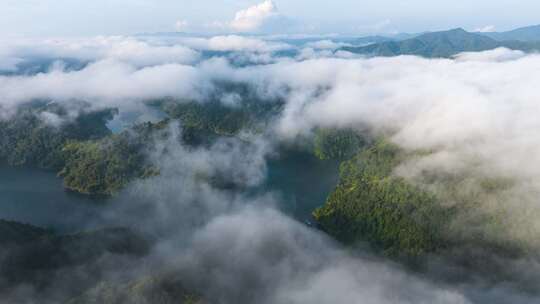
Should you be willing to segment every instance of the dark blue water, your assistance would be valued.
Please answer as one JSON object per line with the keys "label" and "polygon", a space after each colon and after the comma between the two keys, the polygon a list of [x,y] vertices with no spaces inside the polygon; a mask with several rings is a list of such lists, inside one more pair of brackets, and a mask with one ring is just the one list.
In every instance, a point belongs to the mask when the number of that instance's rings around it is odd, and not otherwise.
{"label": "dark blue water", "polygon": [[[36,169],[16,168],[0,165],[0,219],[6,219],[30,224],[63,232],[71,232],[111,225],[118,224],[117,220],[110,212],[105,215],[113,206],[118,207],[119,202],[111,200],[97,200],[65,191],[61,180],[54,173]],[[338,181],[338,167],[336,162],[322,162],[307,153],[295,152],[288,152],[282,158],[268,160],[268,181],[256,191],[263,192],[271,191],[279,195],[281,203],[279,207],[286,213],[302,221],[309,220],[314,209],[322,205]]]}
{"label": "dark blue water", "polygon": [[103,202],[97,202],[91,199],[64,191],[61,179],[57,178],[54,173],[40,170],[23,168],[16,168],[0,165],[0,218],[26,223],[57,230],[76,230],[84,227],[99,214]]}
{"label": "dark blue water", "polygon": [[300,151],[290,151],[279,158],[268,161],[268,176],[265,185],[263,186],[265,190],[273,191],[280,194],[282,203],[280,207],[286,213],[302,221],[310,220],[313,210],[323,205],[331,191],[335,188],[339,180],[339,163],[336,161],[322,161],[313,156],[312,154]]}

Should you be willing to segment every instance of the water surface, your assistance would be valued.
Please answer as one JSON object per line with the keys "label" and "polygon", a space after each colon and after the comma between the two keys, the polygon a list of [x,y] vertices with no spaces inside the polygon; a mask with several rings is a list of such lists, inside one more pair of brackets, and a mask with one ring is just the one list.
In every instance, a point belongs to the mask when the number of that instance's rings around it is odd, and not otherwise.
{"label": "water surface", "polygon": [[[0,218],[34,225],[55,230],[61,232],[72,232],[114,225],[121,225],[126,216],[129,217],[130,203],[120,199],[97,200],[65,191],[62,183],[62,179],[57,177],[55,173],[41,170],[0,165]],[[270,192],[277,194],[281,202],[279,207],[284,212],[301,221],[309,220],[314,209],[322,205],[338,181],[337,162],[321,162],[308,153],[296,152],[292,151],[279,158],[269,160],[267,181],[256,191],[260,194]],[[135,214],[141,212],[135,209]]]}
{"label": "water surface", "polygon": [[0,218],[63,231],[67,230],[71,231],[84,227],[99,214],[102,203],[86,197],[65,191],[61,179],[57,177],[55,173],[36,169],[20,168],[15,168],[0,164]]}

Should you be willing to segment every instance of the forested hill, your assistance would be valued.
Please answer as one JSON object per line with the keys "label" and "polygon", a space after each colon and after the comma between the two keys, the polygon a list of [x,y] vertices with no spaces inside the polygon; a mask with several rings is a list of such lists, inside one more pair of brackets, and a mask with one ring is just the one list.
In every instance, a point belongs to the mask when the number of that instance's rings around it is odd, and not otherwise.
{"label": "forested hill", "polygon": [[529,26],[516,29],[510,31],[502,32],[493,32],[479,33],[483,35],[499,41],[520,41],[529,42],[536,41],[536,42],[540,41],[540,25],[532,25],[534,26]]}
{"label": "forested hill", "polygon": [[540,49],[540,45],[536,42],[514,41],[498,41],[492,38],[476,33],[468,32],[460,28],[452,30],[426,33],[416,37],[400,41],[388,41],[369,45],[361,47],[344,47],[339,50],[370,56],[386,56],[413,55],[431,58],[449,58],[462,52],[473,52],[490,50],[501,47],[505,47],[516,50],[531,51]]}
{"label": "forested hill", "polygon": [[[63,179],[65,188],[78,193],[93,196],[109,196],[120,190],[130,182],[138,178],[146,178],[158,174],[159,170],[147,160],[147,152],[152,149],[153,138],[168,128],[169,123],[175,121],[182,124],[182,139],[184,144],[192,146],[208,144],[221,137],[233,137],[244,129],[259,133],[265,122],[281,111],[281,103],[246,102],[239,108],[228,107],[216,102],[206,103],[189,102],[183,103],[172,100],[157,101],[155,106],[162,108],[168,118],[156,123],[140,123],[113,135],[106,125],[117,113],[117,109],[106,109],[95,111],[86,110],[81,112],[77,119],[70,120],[63,106],[55,103],[44,104],[40,103],[21,106],[17,113],[8,119],[0,121],[0,162],[13,166],[36,167],[57,172]],[[55,125],[45,119],[52,115],[61,122]]]}

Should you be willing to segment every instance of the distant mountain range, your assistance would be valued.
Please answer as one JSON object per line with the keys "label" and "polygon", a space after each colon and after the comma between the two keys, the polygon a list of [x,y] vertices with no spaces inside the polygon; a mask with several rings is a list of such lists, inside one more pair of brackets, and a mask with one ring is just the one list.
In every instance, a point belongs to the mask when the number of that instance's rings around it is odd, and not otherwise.
{"label": "distant mountain range", "polygon": [[[348,45],[337,49],[367,56],[384,56],[415,55],[430,58],[449,58],[463,52],[472,52],[489,50],[501,47],[527,52],[540,51],[540,25],[535,25],[504,32],[469,32],[461,28],[444,31],[419,33],[415,34],[399,34],[388,36],[367,36],[363,37],[345,36],[328,37],[324,36],[271,38],[263,36],[243,35],[249,37],[283,42],[293,47],[289,49],[277,51],[277,55],[287,57],[295,57],[298,53],[298,48],[304,47],[321,40],[329,40],[335,43],[340,43]],[[171,35],[189,38],[190,34],[180,33],[155,33],[153,34],[140,34],[144,36],[167,36]]]}
{"label": "distant mountain range", "polygon": [[[358,47],[344,47],[340,49],[346,51],[358,54],[364,54],[368,56],[384,56],[415,55],[430,58],[449,58],[462,52],[472,52],[489,50],[502,47],[528,52],[540,50],[540,26],[535,26],[502,33],[472,33],[460,28],[445,31],[425,33],[415,37],[403,40],[399,40],[385,41],[364,46]],[[498,40],[489,36],[496,35]],[[537,33],[538,39],[533,39]]]}
{"label": "distant mountain range", "polygon": [[291,45],[298,46],[303,46],[307,44],[321,41],[328,40],[337,43],[361,44],[372,43],[377,43],[385,41],[394,40],[390,37],[382,36],[375,35],[373,36],[364,36],[360,37],[354,36],[337,36],[333,37],[323,36],[318,36],[302,38],[290,37],[292,38],[272,39],[269,40],[273,40],[286,43]]}
{"label": "distant mountain range", "polygon": [[540,25],[535,25],[533,26],[524,27],[509,31],[505,32],[496,32],[478,33],[483,35],[499,41],[520,41],[527,42],[536,41],[540,41]]}

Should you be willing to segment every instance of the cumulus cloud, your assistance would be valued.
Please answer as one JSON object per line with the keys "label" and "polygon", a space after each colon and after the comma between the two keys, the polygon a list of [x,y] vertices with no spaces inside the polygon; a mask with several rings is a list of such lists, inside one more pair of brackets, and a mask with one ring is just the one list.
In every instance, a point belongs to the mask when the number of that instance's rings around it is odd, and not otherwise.
{"label": "cumulus cloud", "polygon": [[266,0],[261,3],[248,8],[243,10],[238,11],[235,16],[234,20],[231,21],[230,26],[233,30],[241,32],[251,32],[260,29],[267,20],[278,15],[277,8],[272,0]]}
{"label": "cumulus cloud", "polygon": [[297,31],[302,32],[306,31],[307,27],[297,20],[288,17],[280,13],[272,0],[265,0],[265,1],[237,12],[232,20],[228,21],[215,21],[207,23],[203,27],[205,31],[209,31],[217,33],[229,32],[242,33],[280,33],[280,34]]}

